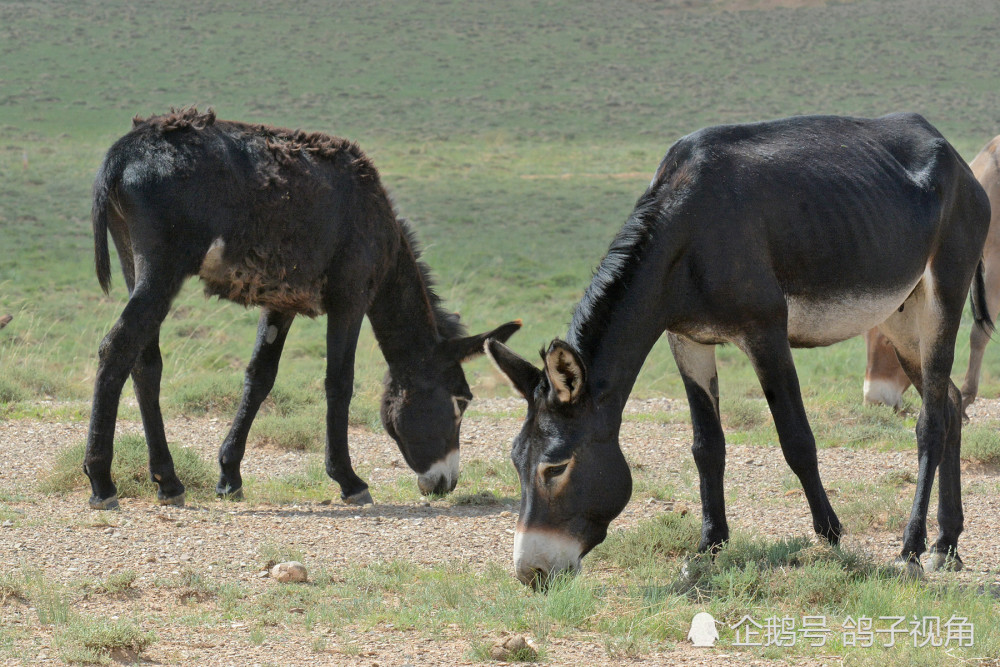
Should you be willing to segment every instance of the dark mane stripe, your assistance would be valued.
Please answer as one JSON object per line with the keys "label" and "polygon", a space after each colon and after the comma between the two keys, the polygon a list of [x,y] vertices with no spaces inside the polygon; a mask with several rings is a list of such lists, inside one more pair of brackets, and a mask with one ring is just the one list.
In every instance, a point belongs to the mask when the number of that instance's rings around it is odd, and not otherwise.
{"label": "dark mane stripe", "polygon": [[649,242],[660,211],[656,188],[650,187],[637,201],[634,211],[617,234],[595,272],[591,282],[574,312],[567,336],[567,342],[586,357],[590,354],[592,342],[599,338],[607,327],[615,307],[628,287],[643,253]]}

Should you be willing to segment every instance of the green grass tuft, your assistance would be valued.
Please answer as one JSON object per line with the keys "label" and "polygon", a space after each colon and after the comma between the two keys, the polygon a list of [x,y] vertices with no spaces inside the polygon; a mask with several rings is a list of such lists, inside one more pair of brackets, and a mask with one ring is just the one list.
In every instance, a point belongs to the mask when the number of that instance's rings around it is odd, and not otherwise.
{"label": "green grass tuft", "polygon": [[[156,486],[149,480],[148,455],[145,438],[138,434],[125,434],[115,438],[112,477],[118,489],[119,497],[150,497],[156,494]],[[188,495],[199,498],[214,497],[216,470],[191,448],[172,446],[171,453],[177,474],[184,484]],[[39,484],[39,490],[43,493],[68,493],[84,487],[89,483],[82,470],[85,448],[85,442],[59,451],[52,470]]]}
{"label": "green grass tuft", "polygon": [[1000,424],[993,422],[986,424],[977,424],[963,427],[962,438],[962,458],[976,463],[994,466],[1000,466],[1000,439],[997,434],[1000,430]]}
{"label": "green grass tuft", "polygon": [[606,540],[594,549],[594,555],[597,559],[608,561],[621,568],[636,568],[652,559],[664,559],[692,552],[697,548],[701,529],[693,515],[676,512],[668,512],[652,519],[643,520],[635,529],[611,532]]}
{"label": "green grass tuft", "polygon": [[125,619],[111,620],[98,618],[80,617],[74,619],[58,632],[55,640],[63,659],[72,663],[108,664],[113,661],[131,663],[138,660],[140,654],[156,640],[155,633],[142,631],[137,622]]}
{"label": "green grass tuft", "polygon": [[325,418],[322,412],[311,410],[306,414],[295,414],[291,415],[277,414],[264,415],[257,418],[252,427],[250,439],[254,446],[265,445],[287,450],[319,452],[323,450],[325,443]]}
{"label": "green grass tuft", "polygon": [[124,571],[112,574],[100,581],[96,582],[88,587],[88,588],[96,593],[114,596],[120,596],[133,590],[133,586],[138,577],[137,573],[132,570],[124,570]]}
{"label": "green grass tuft", "polygon": [[168,397],[170,401],[182,414],[201,415],[209,413],[218,414],[234,414],[242,394],[242,386],[238,375],[213,374],[206,376],[198,376],[189,380]]}

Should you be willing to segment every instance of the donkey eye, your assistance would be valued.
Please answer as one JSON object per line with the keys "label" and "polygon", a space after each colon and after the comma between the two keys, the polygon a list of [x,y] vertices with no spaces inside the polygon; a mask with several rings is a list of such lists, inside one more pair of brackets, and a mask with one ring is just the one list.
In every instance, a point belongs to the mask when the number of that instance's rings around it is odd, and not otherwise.
{"label": "donkey eye", "polygon": [[568,462],[560,464],[546,467],[543,471],[543,476],[546,482],[550,481],[563,474],[568,469]]}

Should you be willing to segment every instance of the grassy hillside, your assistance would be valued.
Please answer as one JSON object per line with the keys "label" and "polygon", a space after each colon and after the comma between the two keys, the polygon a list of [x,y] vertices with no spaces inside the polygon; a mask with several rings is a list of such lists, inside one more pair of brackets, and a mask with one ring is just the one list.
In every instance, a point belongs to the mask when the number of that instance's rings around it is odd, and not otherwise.
{"label": "grassy hillside", "polygon": [[[93,276],[88,189],[104,150],[129,127],[130,118],[189,104],[215,107],[220,116],[334,133],[358,140],[374,158],[402,214],[415,223],[446,300],[476,331],[517,316],[526,321],[512,345],[526,355],[562,333],[596,263],[671,142],[704,125],[812,112],[874,115],[904,109],[922,112],[968,157],[1000,130],[1000,87],[991,60],[1000,8],[990,0],[946,6],[930,0],[863,1],[785,9],[768,2],[654,0],[628,3],[568,2],[401,1],[358,3],[300,2],[292,8],[266,2],[162,3],[152,10],[130,2],[0,2],[0,311],[15,318],[0,334],[0,401],[9,416],[29,412],[38,398],[89,399],[97,345],[124,305],[124,282],[116,275],[111,299],[102,295]],[[257,313],[203,297],[193,280],[163,327],[164,395],[168,410],[224,409],[237,391],[252,344]],[[799,353],[803,381],[815,405],[852,405],[860,401],[862,347],[854,340],[835,349]],[[294,324],[277,388],[321,411],[323,319]],[[356,419],[371,422],[383,363],[369,331],[360,344]],[[684,394],[665,345],[659,345],[635,389],[640,394]],[[724,396],[757,396],[752,374],[737,352],[720,352]],[[485,362],[469,368],[478,396],[504,391]],[[983,394],[1000,392],[1000,354],[988,353]],[[967,342],[963,339],[955,371],[964,371]]]}

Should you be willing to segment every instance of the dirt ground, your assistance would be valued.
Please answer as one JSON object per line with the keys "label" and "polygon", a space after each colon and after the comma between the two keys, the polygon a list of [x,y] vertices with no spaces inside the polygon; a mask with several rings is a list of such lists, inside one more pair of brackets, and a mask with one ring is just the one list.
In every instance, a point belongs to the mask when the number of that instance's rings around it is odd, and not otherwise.
{"label": "dirt ground", "polygon": [[[514,498],[497,505],[453,507],[446,502],[379,503],[378,487],[400,476],[413,477],[388,436],[359,429],[350,432],[353,458],[373,472],[368,477],[377,505],[362,508],[318,503],[283,505],[190,502],[187,507],[159,507],[152,498],[123,499],[110,527],[87,508],[85,490],[59,497],[38,494],[36,482],[50,468],[58,450],[85,439],[87,424],[16,421],[0,423],[0,490],[26,495],[29,501],[6,504],[21,517],[0,527],[0,567],[5,573],[29,565],[53,580],[72,581],[130,570],[137,572],[136,593],[150,610],[163,617],[178,602],[176,593],[150,585],[154,580],[177,575],[186,567],[199,567],[212,579],[234,581],[254,592],[279,584],[260,575],[259,546],[269,542],[302,551],[307,566],[332,569],[394,559],[429,565],[461,558],[478,565],[494,561],[513,573],[511,554],[517,507]],[[401,637],[395,630],[359,633],[353,639],[361,653],[349,656],[338,652],[334,635],[327,654],[313,653],[306,638],[253,645],[247,624],[234,623],[223,632],[217,627],[155,627],[158,640],[141,657],[152,664],[406,665],[471,664],[467,637],[433,639]],[[778,448],[729,446],[727,476],[729,522],[733,530],[777,538],[811,533],[811,520],[800,490],[787,490],[788,471]],[[994,537],[1000,522],[1000,502],[995,471],[967,464],[962,471],[966,493],[965,530],[959,545],[967,569],[959,573],[928,575],[984,584],[1000,584],[1000,554]],[[622,430],[622,444],[629,459],[643,464],[645,474],[668,480],[694,475],[689,449],[690,425],[628,420]],[[835,507],[845,501],[837,491],[857,481],[875,482],[891,471],[917,471],[915,449],[903,452],[876,452],[837,448],[819,450],[820,467]],[[463,426],[462,460],[507,460],[509,444],[521,420],[498,416],[468,419]],[[39,664],[61,663],[50,637],[24,603],[0,604],[0,624],[24,629],[15,642]],[[735,653],[681,646],[642,657],[641,665],[780,664]],[[223,419],[171,419],[166,426],[169,441],[195,442],[202,455],[211,461],[228,425]],[[576,641],[554,638],[547,645],[548,665],[621,664],[609,658],[600,639]],[[260,479],[301,470],[309,453],[249,449],[243,471]],[[843,545],[889,562],[902,545],[898,532],[850,533],[850,525]],[[662,504],[635,498],[612,526],[620,530],[664,510]],[[115,617],[136,600],[118,602],[82,600],[76,610]],[[628,411],[676,410],[684,404],[661,399],[631,403]],[[1000,412],[1000,400],[980,400],[969,411],[973,420]],[[500,400],[485,403],[486,410],[519,409],[520,403]],[[142,431],[139,422],[121,422],[118,431]],[[932,517],[928,530],[933,537],[938,529]],[[911,483],[900,492],[913,497]]]}

